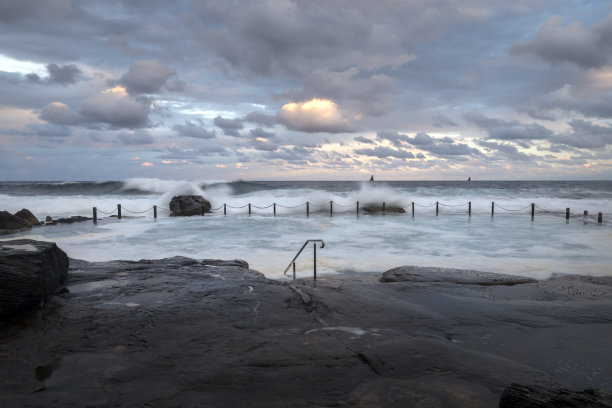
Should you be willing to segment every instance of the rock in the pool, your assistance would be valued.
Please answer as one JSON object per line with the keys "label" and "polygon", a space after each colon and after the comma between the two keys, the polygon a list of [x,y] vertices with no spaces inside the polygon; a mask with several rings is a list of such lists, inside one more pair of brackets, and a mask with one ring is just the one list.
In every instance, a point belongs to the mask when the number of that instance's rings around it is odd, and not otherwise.
{"label": "rock in the pool", "polygon": [[0,319],[16,315],[23,312],[35,309],[52,294],[66,281],[68,272],[69,262],[67,255],[55,243],[23,239],[0,242]]}
{"label": "rock in the pool", "polygon": [[202,215],[205,213],[210,212],[211,208],[211,203],[203,197],[198,195],[187,195],[183,196],[174,196],[170,202],[169,207],[171,212],[170,216],[185,216]]}

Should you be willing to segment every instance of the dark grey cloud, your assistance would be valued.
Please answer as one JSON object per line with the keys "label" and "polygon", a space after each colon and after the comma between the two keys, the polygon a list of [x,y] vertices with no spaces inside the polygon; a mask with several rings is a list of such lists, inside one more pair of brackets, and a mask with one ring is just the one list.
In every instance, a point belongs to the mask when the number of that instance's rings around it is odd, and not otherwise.
{"label": "dark grey cloud", "polygon": [[356,149],[354,154],[370,156],[381,158],[386,158],[411,159],[416,158],[412,152],[403,150],[399,150],[388,147],[382,146],[378,146],[374,148]]}
{"label": "dark grey cloud", "polygon": [[78,80],[82,78],[82,72],[77,66],[73,64],[63,65],[64,66],[51,63],[46,66],[49,74],[49,82],[58,84],[65,85],[75,84]]}
{"label": "dark grey cloud", "polygon": [[577,113],[586,117],[603,118],[608,118],[612,117],[612,91],[601,88],[594,90],[577,88],[569,84],[566,84],[552,92],[534,97],[530,102],[527,111],[534,119],[556,120],[565,116],[569,113]]}
{"label": "dark grey cloud", "polygon": [[75,112],[66,105],[60,102],[53,102],[46,105],[41,111],[39,117],[47,122],[58,125],[71,126],[75,126],[83,123],[86,119],[82,115],[77,112]]}
{"label": "dark grey cloud", "polygon": [[565,62],[569,62],[584,68],[598,68],[610,63],[610,59],[612,55],[612,14],[599,24],[585,28],[581,22],[577,21],[565,23],[562,16],[552,16],[544,23],[533,40],[515,43],[510,48],[510,53],[517,55],[535,55],[550,63],[555,64]]}
{"label": "dark grey cloud", "polygon": [[409,136],[397,133],[397,132],[382,131],[377,133],[377,140],[382,141],[389,141],[393,145],[398,148],[402,147],[404,143],[410,143],[411,139]]}
{"label": "dark grey cloud", "polygon": [[71,130],[65,126],[55,124],[37,123],[30,123],[20,129],[5,129],[2,133],[9,135],[26,136],[31,137],[56,138],[58,142],[63,140],[71,135]]}
{"label": "dark grey cloud", "polygon": [[173,130],[177,132],[178,135],[182,136],[195,138],[202,139],[211,139],[216,137],[215,131],[212,131],[205,128],[202,121],[197,121],[193,122],[185,120],[184,124],[177,124],[172,127]]}
{"label": "dark grey cloud", "polygon": [[242,134],[238,131],[244,129],[243,120],[238,118],[232,119],[228,119],[220,116],[216,116],[214,120],[214,124],[221,129],[222,129],[225,135],[236,137],[242,137]]}
{"label": "dark grey cloud", "polygon": [[440,113],[437,113],[436,115],[432,117],[432,123],[435,127],[440,128],[448,126],[453,127],[459,126],[458,125],[458,123],[457,123],[448,117]]}
{"label": "dark grey cloud", "polygon": [[257,124],[263,126],[268,127],[272,127],[277,124],[276,116],[266,114],[266,113],[259,111],[253,111],[245,116],[244,121]]}
{"label": "dark grey cloud", "polygon": [[354,138],[355,141],[368,144],[377,144],[372,140],[363,136],[358,136]]}
{"label": "dark grey cloud", "polygon": [[149,116],[151,100],[147,98],[136,98],[126,95],[119,95],[112,93],[101,93],[92,96],[81,102],[78,111],[82,115],[86,117],[88,121],[106,124],[120,128],[133,128],[146,127],[150,126]]}
{"label": "dark grey cloud", "polygon": [[176,75],[176,71],[165,66],[157,60],[143,60],[132,63],[128,72],[121,77],[120,83],[125,86],[127,92],[134,95],[141,94],[146,94],[157,93],[166,85],[169,78]]}
{"label": "dark grey cloud", "polygon": [[534,160],[535,156],[524,153],[519,151],[516,146],[508,143],[501,143],[489,141],[479,140],[478,145],[483,147],[493,152],[493,158],[497,160],[502,160],[509,159],[515,161],[529,161]]}
{"label": "dark grey cloud", "polygon": [[556,134],[551,140],[554,144],[560,144],[578,148],[601,148],[612,145],[612,126],[605,126],[594,124],[591,122],[579,119],[575,119],[568,123],[572,129],[570,132]]}
{"label": "dark grey cloud", "polygon": [[0,22],[8,24],[16,24],[26,19],[33,19],[44,18],[56,20],[61,20],[76,16],[79,12],[77,3],[73,0],[56,0],[52,1],[44,0],[3,0],[0,4]]}
{"label": "dark grey cloud", "polygon": [[255,139],[255,138],[270,139],[275,138],[275,134],[270,132],[267,132],[260,127],[253,129],[251,129],[249,133],[251,137]]}
{"label": "dark grey cloud", "polygon": [[466,121],[470,122],[487,131],[487,139],[506,140],[526,140],[547,139],[553,136],[554,132],[536,123],[525,124],[518,121],[507,121],[495,118],[490,118],[477,111],[464,114],[463,117]]}

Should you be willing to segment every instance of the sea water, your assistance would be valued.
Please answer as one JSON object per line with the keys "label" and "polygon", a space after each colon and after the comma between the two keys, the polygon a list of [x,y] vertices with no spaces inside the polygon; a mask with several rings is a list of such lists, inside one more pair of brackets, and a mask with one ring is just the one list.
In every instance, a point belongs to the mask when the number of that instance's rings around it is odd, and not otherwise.
{"label": "sea water", "polygon": [[[26,207],[42,220],[48,215],[56,219],[76,215],[92,217],[92,207],[98,207],[98,223],[88,222],[42,226],[24,232],[0,236],[0,240],[26,238],[56,242],[70,257],[92,261],[155,259],[180,255],[194,258],[243,259],[270,278],[283,278],[283,272],[307,239],[323,239],[326,247],[317,246],[317,274],[381,272],[396,266],[413,265],[472,269],[544,278],[558,272],[599,276],[612,275],[612,231],[612,181],[391,181],[387,182],[307,181],[185,181],[150,179],[129,179],[124,181],[94,182],[0,182],[0,209],[13,213]],[[204,216],[170,217],[168,207],[173,195],[200,194],[210,200],[214,211]],[[314,249],[310,243],[295,263],[298,277],[312,277]],[[367,214],[362,211],[365,206],[382,206],[383,201],[387,208],[400,207],[407,212],[400,214],[391,212]],[[117,203],[122,205],[122,219],[117,219]],[[604,222],[597,223],[597,212],[603,212]],[[153,205],[158,206],[158,219],[153,218]],[[565,219],[565,208],[570,208],[571,218]],[[535,215],[531,219],[531,203],[535,203]],[[467,213],[471,201],[471,216]]]}

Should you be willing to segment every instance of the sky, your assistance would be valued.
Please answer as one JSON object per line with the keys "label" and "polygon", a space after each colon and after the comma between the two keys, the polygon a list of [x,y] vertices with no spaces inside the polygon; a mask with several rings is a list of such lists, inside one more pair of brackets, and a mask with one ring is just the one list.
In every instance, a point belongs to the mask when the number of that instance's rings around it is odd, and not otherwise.
{"label": "sky", "polygon": [[0,180],[120,180],[136,177],[188,180],[368,180],[371,174],[381,180],[550,179],[612,179],[612,0],[269,0],[185,1],[129,0],[0,0]]}

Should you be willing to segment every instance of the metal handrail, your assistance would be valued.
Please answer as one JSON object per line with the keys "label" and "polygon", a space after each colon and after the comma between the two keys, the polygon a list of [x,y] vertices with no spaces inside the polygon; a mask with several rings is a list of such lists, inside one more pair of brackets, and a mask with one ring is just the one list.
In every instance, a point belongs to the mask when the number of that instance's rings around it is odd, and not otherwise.
{"label": "metal handrail", "polygon": [[321,242],[320,248],[324,248],[326,243],[321,239],[308,239],[303,245],[292,260],[284,271],[285,276],[287,272],[293,265],[293,279],[296,280],[296,271],[295,262],[298,257],[310,241],[314,243],[313,247],[314,261],[314,280],[316,280],[317,267],[316,260],[316,242]]}

